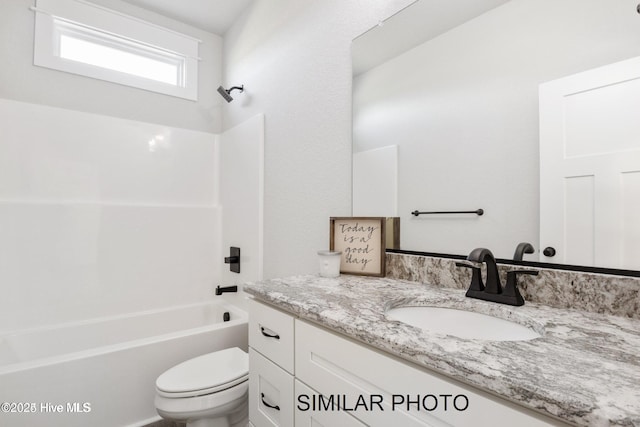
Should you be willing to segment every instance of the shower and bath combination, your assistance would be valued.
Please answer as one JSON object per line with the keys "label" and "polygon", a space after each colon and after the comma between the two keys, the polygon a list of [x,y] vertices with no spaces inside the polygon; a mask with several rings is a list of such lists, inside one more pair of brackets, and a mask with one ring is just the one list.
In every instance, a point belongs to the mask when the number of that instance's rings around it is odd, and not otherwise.
{"label": "shower and bath combination", "polygon": [[230,88],[231,89],[226,89],[221,86],[217,89],[220,94],[226,101],[230,103],[233,99],[230,94],[233,90],[238,90],[242,93],[244,89],[243,85],[239,86],[235,86]]}

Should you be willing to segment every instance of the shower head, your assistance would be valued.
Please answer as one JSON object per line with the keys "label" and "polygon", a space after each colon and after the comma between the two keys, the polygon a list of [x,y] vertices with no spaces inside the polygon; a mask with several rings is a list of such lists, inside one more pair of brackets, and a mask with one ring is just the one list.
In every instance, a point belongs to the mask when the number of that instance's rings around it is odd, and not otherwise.
{"label": "shower head", "polygon": [[238,90],[243,93],[244,88],[243,84],[242,86],[236,86],[232,87],[229,89],[225,89],[221,86],[217,89],[220,94],[226,101],[230,103],[233,99],[230,95],[230,93],[234,90]]}

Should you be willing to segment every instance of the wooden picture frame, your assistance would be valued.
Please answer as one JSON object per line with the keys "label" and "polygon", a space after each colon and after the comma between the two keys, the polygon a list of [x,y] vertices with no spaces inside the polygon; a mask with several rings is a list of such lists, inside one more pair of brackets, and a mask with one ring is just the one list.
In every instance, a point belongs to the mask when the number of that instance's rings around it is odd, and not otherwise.
{"label": "wooden picture frame", "polygon": [[386,217],[386,249],[400,249],[400,217]]}
{"label": "wooden picture frame", "polygon": [[340,269],[340,273],[368,276],[385,277],[386,224],[387,219],[383,217],[330,217],[330,250],[342,252]]}

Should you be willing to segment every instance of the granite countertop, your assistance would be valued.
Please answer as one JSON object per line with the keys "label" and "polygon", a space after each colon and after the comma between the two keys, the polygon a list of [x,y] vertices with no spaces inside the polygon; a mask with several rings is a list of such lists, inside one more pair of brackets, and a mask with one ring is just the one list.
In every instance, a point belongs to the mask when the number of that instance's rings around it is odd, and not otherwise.
{"label": "granite countertop", "polygon": [[[488,391],[532,409],[578,425],[591,426],[640,426],[640,320],[570,310],[558,309],[531,303],[515,307],[466,298],[463,291],[392,279],[342,275],[336,279],[302,276],[268,280],[246,284],[244,290],[258,299],[369,345],[466,383]],[[542,333],[542,337],[527,341],[491,341],[473,340],[427,332],[403,323],[387,320],[384,313],[390,308],[401,306],[429,306],[433,305],[470,310],[516,321]]]}

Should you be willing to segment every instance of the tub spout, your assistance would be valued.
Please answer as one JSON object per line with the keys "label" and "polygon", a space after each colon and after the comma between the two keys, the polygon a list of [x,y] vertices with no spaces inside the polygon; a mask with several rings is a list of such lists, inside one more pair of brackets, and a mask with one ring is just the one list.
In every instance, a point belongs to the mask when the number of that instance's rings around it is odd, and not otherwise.
{"label": "tub spout", "polygon": [[219,284],[216,288],[215,293],[217,295],[222,295],[223,293],[232,292],[237,292],[237,285],[225,287],[220,287]]}

